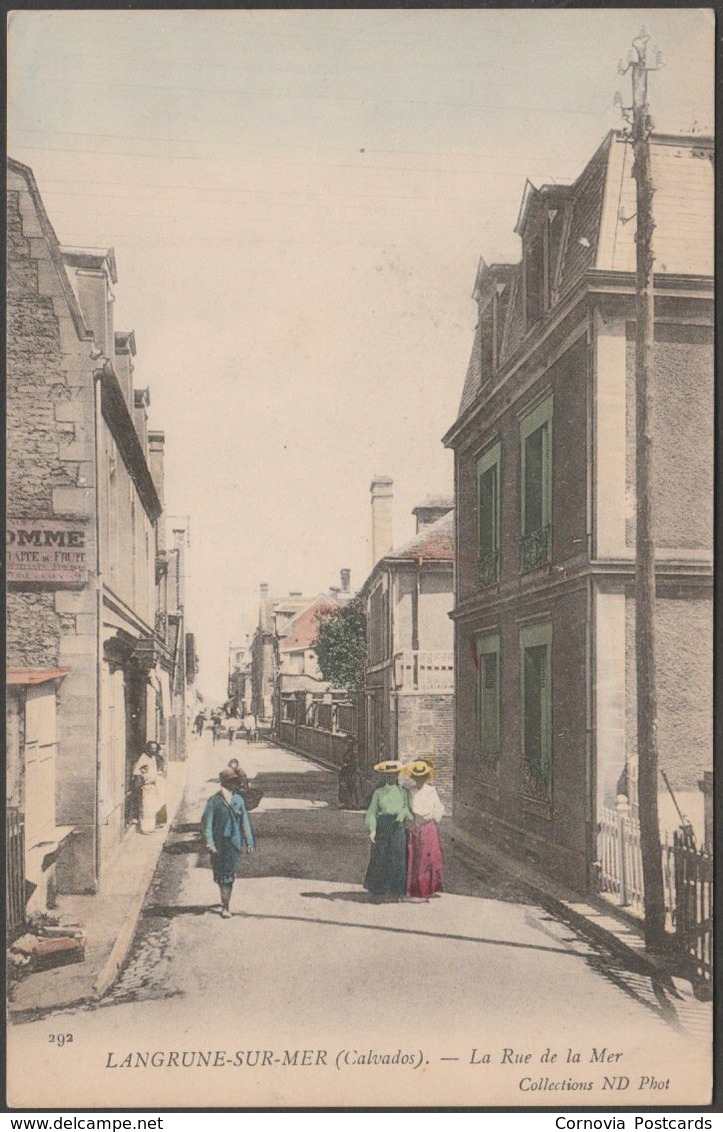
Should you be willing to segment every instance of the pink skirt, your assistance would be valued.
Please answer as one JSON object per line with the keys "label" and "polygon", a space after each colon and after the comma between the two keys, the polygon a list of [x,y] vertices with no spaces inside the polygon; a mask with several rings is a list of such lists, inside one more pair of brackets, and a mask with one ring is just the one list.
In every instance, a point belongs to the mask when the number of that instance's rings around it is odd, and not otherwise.
{"label": "pink skirt", "polygon": [[407,896],[426,898],[444,889],[443,876],[443,858],[437,823],[432,820],[426,822],[409,826],[407,832]]}

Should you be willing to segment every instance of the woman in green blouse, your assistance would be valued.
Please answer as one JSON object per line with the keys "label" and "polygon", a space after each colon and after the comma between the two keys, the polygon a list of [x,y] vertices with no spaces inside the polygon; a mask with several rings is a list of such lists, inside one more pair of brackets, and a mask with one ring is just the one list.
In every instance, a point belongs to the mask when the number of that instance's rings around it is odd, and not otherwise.
{"label": "woman in green blouse", "polygon": [[373,896],[399,898],[406,894],[407,874],[407,854],[404,822],[413,820],[407,791],[398,784],[398,774],[402,764],[396,761],[385,761],[375,765],[373,769],[384,777],[384,782],[374,791],[365,819],[372,845],[369,865],[365,877],[364,886]]}

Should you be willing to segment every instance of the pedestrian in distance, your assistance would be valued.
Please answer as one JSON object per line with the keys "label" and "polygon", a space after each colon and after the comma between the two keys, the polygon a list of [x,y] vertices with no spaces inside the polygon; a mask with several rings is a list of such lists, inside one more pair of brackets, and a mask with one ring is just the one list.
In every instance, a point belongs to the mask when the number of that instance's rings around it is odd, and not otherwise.
{"label": "pedestrian in distance", "polygon": [[235,758],[230,758],[227,769],[233,773],[238,778],[241,790],[248,788],[248,778],[240,765],[239,760]]}
{"label": "pedestrian in distance", "polygon": [[255,715],[252,711],[248,711],[244,718],[243,723],[246,735],[247,743],[251,743],[255,741],[257,737],[257,720]]}
{"label": "pedestrian in distance", "polygon": [[239,718],[233,715],[232,715],[227,718],[226,724],[227,732],[227,736],[229,743],[232,743],[237,732],[241,727],[241,722]]}
{"label": "pedestrian in distance", "polygon": [[375,898],[399,900],[405,896],[407,888],[407,843],[404,822],[413,820],[407,790],[398,784],[398,776],[403,764],[393,759],[375,764],[373,770],[383,777],[383,784],[374,790],[365,818],[365,822],[372,844],[369,864],[363,885]]}
{"label": "pedestrian in distance", "polygon": [[401,773],[412,781],[414,786],[410,794],[410,807],[414,816],[413,821],[407,828],[407,894],[411,899],[428,901],[430,897],[439,895],[444,889],[444,864],[438,824],[444,813],[444,807],[433,784],[434,772],[433,764],[427,760],[419,760],[404,767]]}
{"label": "pedestrian in distance", "polygon": [[342,763],[339,770],[338,797],[341,809],[354,810],[360,809],[361,782],[356,753],[356,741],[351,739],[344,754]]}
{"label": "pedestrian in distance", "polygon": [[238,866],[243,852],[251,853],[257,848],[249,816],[240,790],[241,781],[236,771],[226,768],[219,774],[220,789],[208,799],[202,816],[201,825],[207,848],[210,854],[214,880],[219,888],[221,900],[221,915],[223,919],[231,918],[230,903]]}
{"label": "pedestrian in distance", "polygon": [[194,731],[197,737],[201,737],[202,735],[206,720],[204,712],[199,712],[196,716],[194,722]]}

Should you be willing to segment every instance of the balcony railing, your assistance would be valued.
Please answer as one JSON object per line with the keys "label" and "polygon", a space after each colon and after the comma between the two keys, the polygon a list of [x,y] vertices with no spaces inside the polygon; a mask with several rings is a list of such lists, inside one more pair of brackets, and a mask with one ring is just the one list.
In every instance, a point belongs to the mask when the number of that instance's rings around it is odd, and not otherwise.
{"label": "balcony railing", "polygon": [[499,579],[499,551],[496,550],[488,554],[481,556],[478,560],[478,583],[480,588],[486,588],[496,584]]}
{"label": "balcony railing", "polygon": [[523,574],[528,573],[540,566],[549,562],[550,556],[550,526],[547,525],[522,537],[521,542],[521,570]]}
{"label": "balcony railing", "polygon": [[453,652],[449,650],[407,650],[396,655],[394,665],[395,683],[397,690],[404,691],[452,692],[454,688],[454,671]]}

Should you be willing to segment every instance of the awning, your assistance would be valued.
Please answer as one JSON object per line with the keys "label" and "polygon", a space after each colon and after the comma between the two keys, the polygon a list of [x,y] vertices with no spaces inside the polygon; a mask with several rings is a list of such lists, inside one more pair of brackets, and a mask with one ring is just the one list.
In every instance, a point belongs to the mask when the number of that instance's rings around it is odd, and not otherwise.
{"label": "awning", "polygon": [[6,673],[6,685],[37,685],[50,681],[64,678],[70,671],[70,667],[41,669],[37,668],[7,668]]}

